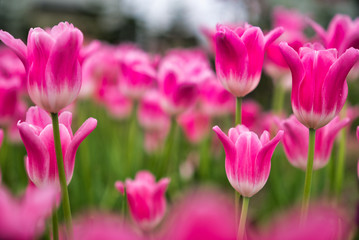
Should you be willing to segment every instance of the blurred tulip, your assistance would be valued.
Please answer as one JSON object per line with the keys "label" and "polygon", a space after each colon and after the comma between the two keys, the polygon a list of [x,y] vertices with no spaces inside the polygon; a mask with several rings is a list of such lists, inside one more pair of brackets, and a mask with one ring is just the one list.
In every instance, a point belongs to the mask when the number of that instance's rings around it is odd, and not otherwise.
{"label": "blurred tulip", "polygon": [[0,148],[1,146],[3,141],[4,135],[4,133],[2,129],[0,129]]}
{"label": "blurred tulip", "polygon": [[0,30],[0,40],[2,41],[15,52],[23,63],[27,71],[28,78],[27,87],[30,97],[34,103],[47,111],[52,113],[56,113],[74,101],[79,93],[81,86],[81,67],[79,61],[79,52],[81,48],[83,37],[81,31],[72,25],[66,22],[62,22],[47,31],[40,28],[30,29],[28,36],[27,47],[20,39],[15,39],[8,33],[4,31]]}
{"label": "blurred tulip", "polygon": [[[283,140],[283,144],[286,155],[290,163],[294,166],[303,170],[306,170],[307,166],[309,132],[308,128],[303,125],[296,119],[294,115],[291,115],[289,118],[281,122],[281,127],[284,131]],[[338,117],[336,117],[325,126],[321,128],[316,131],[316,139],[314,156],[313,167],[314,171],[323,167],[328,163],[331,153],[334,142],[335,139],[340,130],[349,124],[350,120],[348,117],[342,120]]]}
{"label": "blurred tulip", "polygon": [[210,67],[208,60],[202,51],[193,49],[189,50],[177,49],[169,52],[161,61],[159,65],[158,76],[159,89],[162,96],[162,106],[167,113],[171,115],[176,115],[190,108],[195,102],[199,93],[199,85],[209,77],[213,73]]}
{"label": "blurred tulip", "polygon": [[[136,175],[135,180],[126,179],[125,184],[124,182],[128,202],[131,215],[134,220],[143,231],[150,231],[157,226],[162,219],[165,213],[166,209],[166,200],[164,195],[170,180],[169,178],[165,178],[161,179],[157,184],[155,178],[150,172],[146,171],[139,171]],[[122,190],[117,187],[121,185],[119,181],[114,184],[122,194]]]}
{"label": "blurred tulip", "polygon": [[221,193],[216,191],[202,190],[188,195],[180,202],[174,205],[173,210],[169,213],[169,218],[164,226],[165,232],[163,237],[158,237],[158,239],[185,240],[236,240],[236,225],[234,215],[234,207],[229,199]]}
{"label": "blurred tulip", "polygon": [[195,144],[200,142],[209,134],[211,121],[210,117],[207,114],[203,113],[196,109],[192,109],[192,110],[187,111],[179,116],[178,119],[178,123],[182,128],[187,138],[190,142]]}
{"label": "blurred tulip", "polygon": [[308,128],[317,129],[323,127],[335,117],[341,110],[346,100],[348,89],[346,77],[350,70],[359,58],[359,50],[352,48],[348,50],[338,58],[336,49],[323,50],[319,44],[301,48],[298,54],[293,48],[289,47],[287,43],[281,43],[280,46],[281,51],[291,70],[292,74],[292,92],[291,99],[293,111],[298,120]]}
{"label": "blurred tulip", "polygon": [[289,211],[275,221],[272,220],[267,232],[261,237],[257,238],[261,240],[303,240],[303,239],[310,240],[337,240],[348,239],[350,232],[350,224],[346,215],[339,210],[328,205],[322,203],[315,205],[309,209],[308,216],[304,221],[301,221],[300,214],[298,211]]}
{"label": "blurred tulip", "polygon": [[162,151],[165,144],[168,134],[169,130],[169,126],[164,129],[157,131],[145,131],[144,138],[144,147],[146,151],[146,152],[151,153]]}
{"label": "blurred tulip", "polygon": [[[100,239],[109,240],[117,240],[121,239],[126,240],[144,240],[145,238],[141,237],[134,229],[121,218],[117,216],[113,215],[103,214],[98,213],[96,214],[89,214],[79,219],[74,221],[73,232],[73,239],[90,240],[96,240]],[[60,239],[66,240],[65,236],[61,236]]]}
{"label": "blurred tulip", "polygon": [[128,97],[134,99],[140,99],[145,92],[154,86],[155,82],[156,74],[155,63],[149,54],[140,49],[133,45],[123,44],[118,47],[117,52],[117,56],[119,63],[121,78],[119,84],[123,94]]}
{"label": "blurred tulip", "polygon": [[56,203],[56,198],[57,194],[54,188],[47,186],[39,189],[33,186],[29,185],[24,195],[20,199],[16,199],[2,186],[0,186],[0,210],[1,214],[0,221],[0,239],[16,239],[20,240],[37,239],[44,232],[46,224],[45,220],[49,217]]}
{"label": "blurred tulip", "polygon": [[284,135],[282,130],[277,133],[275,137],[271,140],[268,132],[265,130],[259,138],[254,132],[249,131],[244,125],[239,125],[235,128],[231,128],[227,137],[217,125],[213,129],[217,134],[223,145],[226,155],[225,165],[227,177],[233,188],[245,197],[251,197],[263,188],[269,176],[271,164],[271,158],[276,146]]}
{"label": "blurred tulip", "polygon": [[261,111],[262,111],[261,107],[256,101],[252,100],[244,100],[242,104],[242,124],[246,126],[247,128],[252,129],[257,127],[255,126],[259,123],[257,122],[262,122],[263,120],[261,117]]}
{"label": "blurred tulip", "polygon": [[259,83],[262,69],[265,50],[270,44],[282,34],[283,30],[282,28],[276,28],[265,36],[263,34],[259,27],[255,27],[245,24],[245,26],[232,29],[230,27],[222,25],[217,25],[217,32],[215,36],[216,48],[216,55],[215,59],[217,76],[226,90],[236,97],[243,97],[254,90]]}
{"label": "blurred tulip", "polygon": [[[28,154],[25,163],[27,173],[30,179],[36,186],[40,186],[49,184],[53,184],[60,188],[54,142],[52,122],[48,113],[38,107],[31,107],[26,114],[26,121],[24,122],[19,121],[18,126],[20,134]],[[59,116],[59,125],[61,140],[62,151],[64,156],[64,165],[67,184],[69,184],[73,174],[76,152],[80,144],[95,128],[97,124],[97,120],[92,118],[87,119],[85,123],[81,126],[74,136],[71,129],[72,115],[70,112],[62,112]]]}
{"label": "blurred tulip", "polygon": [[141,127],[142,127],[147,131],[161,131],[168,132],[170,125],[170,117],[167,113],[162,110],[161,104],[159,100],[161,96],[159,92],[155,90],[151,90],[146,92],[140,102],[137,115],[138,117],[138,121]]}

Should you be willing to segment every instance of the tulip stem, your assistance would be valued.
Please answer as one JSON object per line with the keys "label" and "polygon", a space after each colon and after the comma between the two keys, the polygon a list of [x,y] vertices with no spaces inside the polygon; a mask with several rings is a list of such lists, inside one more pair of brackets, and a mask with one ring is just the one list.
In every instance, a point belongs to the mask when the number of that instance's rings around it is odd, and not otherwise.
{"label": "tulip stem", "polygon": [[243,197],[241,213],[240,218],[239,225],[238,229],[237,240],[243,240],[245,235],[245,228],[247,216],[248,211],[249,199],[248,197]]}
{"label": "tulip stem", "polygon": [[137,131],[137,103],[135,100],[131,115],[129,125],[128,147],[127,164],[126,162],[127,168],[127,175],[131,175],[134,168],[134,165],[138,164],[135,154],[135,151],[139,151],[136,147],[136,143]]}
{"label": "tulip stem", "polygon": [[[171,118],[171,124],[169,133],[166,139],[165,146],[163,150],[162,161],[162,167],[158,170],[160,170],[160,176],[163,176],[170,173],[172,169],[172,166],[170,166],[169,158],[172,156],[175,158],[175,154],[171,151],[173,150],[177,126],[176,118],[177,117],[173,116]],[[171,159],[172,163],[171,164],[173,165],[175,161],[175,159]]]}
{"label": "tulip stem", "polygon": [[242,98],[240,97],[236,97],[236,110],[235,121],[235,125],[242,124]]}
{"label": "tulip stem", "polygon": [[283,109],[284,102],[285,96],[285,90],[281,83],[276,83],[274,86],[273,100],[272,105],[273,111],[276,113],[281,113]]}
{"label": "tulip stem", "polygon": [[64,166],[63,156],[62,152],[59,127],[58,113],[51,113],[52,122],[53,126],[53,131],[54,139],[56,154],[58,171],[59,179],[61,187],[62,200],[64,216],[68,235],[71,236],[72,234],[72,223],[71,210],[68,191]]}
{"label": "tulip stem", "polygon": [[[339,201],[342,188],[343,179],[344,173],[345,162],[346,152],[346,144],[347,144],[346,140],[347,136],[347,132],[346,128],[342,128],[340,132],[340,138],[338,147],[337,160],[335,176],[334,181],[334,185],[335,201],[337,202]],[[342,119],[347,116],[347,104],[344,104],[344,105],[340,113],[340,118]]]}
{"label": "tulip stem", "polygon": [[55,207],[52,215],[52,230],[53,240],[57,240],[59,239],[58,230],[58,223],[57,210]]}
{"label": "tulip stem", "polygon": [[301,217],[302,221],[306,219],[309,205],[310,196],[311,188],[311,184],[313,172],[314,151],[315,147],[315,129],[309,128],[309,137],[308,156],[307,165],[305,179],[304,191],[302,201]]}

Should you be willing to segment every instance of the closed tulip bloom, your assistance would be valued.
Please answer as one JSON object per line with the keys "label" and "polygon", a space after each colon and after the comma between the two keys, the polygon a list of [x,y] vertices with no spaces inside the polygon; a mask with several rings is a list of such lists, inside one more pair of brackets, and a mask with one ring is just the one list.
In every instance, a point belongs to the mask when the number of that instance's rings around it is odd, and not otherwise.
{"label": "closed tulip bloom", "polygon": [[[170,181],[170,179],[166,178],[161,179],[157,184],[155,178],[150,172],[146,171],[141,171],[136,174],[135,180],[127,179],[125,182],[125,188],[130,211],[131,215],[134,220],[143,231],[149,231],[156,227],[162,219],[165,213],[166,209],[166,205],[165,192]],[[118,189],[120,182],[115,184]],[[122,192],[123,190],[119,191]]]}
{"label": "closed tulip bloom", "polygon": [[233,188],[245,197],[251,197],[263,188],[269,176],[271,164],[271,158],[276,146],[282,138],[283,132],[281,129],[271,141],[268,131],[264,131],[259,139],[256,133],[249,131],[244,125],[239,125],[235,128],[231,128],[229,131],[228,136],[216,125],[213,129],[217,134],[224,147],[226,155],[225,166],[227,177]]}
{"label": "closed tulip bloom", "polygon": [[44,231],[46,226],[46,220],[50,215],[56,203],[56,199],[57,193],[55,188],[48,186],[39,189],[33,186],[29,185],[26,190],[25,194],[19,199],[14,198],[3,186],[0,186],[0,210],[1,214],[0,221],[0,239],[16,239],[21,240],[38,239]]}
{"label": "closed tulip bloom", "polygon": [[[40,186],[49,184],[53,184],[60,187],[53,135],[53,127],[51,122],[51,118],[48,113],[38,107],[31,107],[26,114],[26,121],[23,122],[19,121],[18,126],[21,138],[25,146],[28,155],[25,160],[26,170],[29,178],[36,186]],[[95,128],[97,124],[97,120],[92,118],[87,119],[74,135],[73,134],[71,129],[72,115],[70,112],[62,112],[59,116],[59,128],[61,139],[61,143],[64,160],[64,165],[67,184],[69,184],[73,174],[76,152],[80,144]]]}
{"label": "closed tulip bloom", "polygon": [[292,86],[291,101],[294,114],[300,122],[308,128],[317,129],[324,126],[336,116],[342,108],[346,100],[348,92],[346,77],[353,66],[359,58],[359,50],[352,48],[349,49],[338,58],[337,54],[337,50],[333,49],[323,50],[319,44],[300,48],[299,54],[285,43],[281,43],[280,46],[281,51],[291,70],[292,74]]}
{"label": "closed tulip bloom", "polygon": [[[307,166],[308,147],[309,135],[309,131],[307,127],[306,127],[297,120],[293,114],[291,117],[281,122],[281,127],[284,131],[284,135],[282,140],[285,152],[288,159],[290,163],[294,166],[303,170],[306,170]],[[331,153],[334,142],[336,137],[340,130],[349,124],[350,120],[348,117],[342,120],[338,117],[336,117],[325,126],[321,128],[316,131],[316,139],[314,156],[313,167],[314,171],[323,167],[328,163]]]}
{"label": "closed tulip bloom", "polygon": [[247,24],[243,27],[240,27],[233,29],[227,26],[221,25],[217,25],[217,32],[215,36],[216,53],[215,60],[217,75],[225,89],[229,91],[233,95],[237,97],[243,97],[254,90],[259,83],[262,69],[265,50],[267,46],[280,36],[283,31],[283,28],[277,28],[271,31],[265,37],[264,35],[259,27],[254,27]]}
{"label": "closed tulip bloom", "polygon": [[15,52],[23,63],[27,72],[27,87],[30,97],[34,103],[49,112],[56,113],[73,102],[79,93],[81,86],[81,67],[79,63],[79,52],[81,48],[83,40],[83,36],[80,30],[74,27],[73,25],[66,22],[62,22],[47,31],[40,28],[30,29],[27,41],[27,47],[20,39],[14,39],[8,32],[0,31],[0,39]]}

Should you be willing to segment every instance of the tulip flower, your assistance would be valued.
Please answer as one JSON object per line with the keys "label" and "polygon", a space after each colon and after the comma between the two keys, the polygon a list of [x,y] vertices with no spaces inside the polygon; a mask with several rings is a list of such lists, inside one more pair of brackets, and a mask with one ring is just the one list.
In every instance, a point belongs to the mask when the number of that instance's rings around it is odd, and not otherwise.
{"label": "tulip flower", "polygon": [[271,163],[271,158],[276,146],[282,138],[283,131],[279,131],[275,137],[271,140],[268,132],[264,131],[259,139],[256,133],[249,131],[244,125],[239,125],[235,128],[231,128],[229,131],[228,136],[216,125],[213,129],[222,143],[226,153],[226,162],[225,160],[227,178],[234,189],[240,193],[243,197],[251,197],[263,188],[269,176]]}
{"label": "tulip flower", "polygon": [[16,199],[2,186],[0,186],[0,210],[1,214],[0,221],[0,239],[17,239],[22,240],[39,238],[44,231],[46,224],[45,220],[50,216],[53,209],[56,204],[56,197],[57,193],[54,188],[47,186],[38,189],[33,186],[29,185],[24,195],[20,199]]}
{"label": "tulip flower", "polygon": [[299,54],[286,43],[281,43],[280,48],[284,58],[287,62],[292,72],[292,90],[291,101],[294,114],[301,123],[307,127],[313,129],[317,129],[323,127],[337,115],[342,108],[346,100],[348,89],[346,77],[350,70],[359,58],[359,50],[352,48],[349,49],[338,58],[337,54],[337,50],[333,49],[326,50],[322,50],[320,44],[300,48]]}
{"label": "tulip flower", "polygon": [[173,206],[173,210],[168,214],[169,218],[166,222],[164,236],[156,239],[186,240],[202,240],[206,239],[211,240],[236,240],[236,224],[234,220],[234,207],[232,202],[222,192],[206,189],[187,194],[183,200]]}
{"label": "tulip flower", "polygon": [[[58,187],[60,186],[57,167],[53,133],[53,127],[51,123],[51,118],[48,113],[38,107],[31,107],[26,114],[26,119],[24,122],[18,121],[18,128],[28,154],[25,161],[26,169],[28,175],[31,181],[37,186],[52,184]],[[69,184],[73,174],[76,152],[80,144],[95,128],[97,124],[97,120],[90,118],[81,126],[74,136],[71,129],[72,113],[64,111],[59,116],[59,125],[62,151],[64,155],[63,163],[64,163],[66,179],[67,184]]]}
{"label": "tulip flower", "polygon": [[79,53],[83,40],[83,36],[80,30],[74,27],[73,25],[66,22],[62,22],[47,31],[39,28],[30,29],[27,42],[27,46],[20,40],[15,38],[5,31],[0,30],[0,40],[14,51],[23,63],[27,72],[27,87],[30,97],[34,103],[49,112],[53,113],[57,113],[62,109],[74,101],[80,91],[81,85],[81,67],[79,61]]}
{"label": "tulip flower", "polygon": [[265,36],[263,34],[260,28],[251,26],[247,24],[243,27],[240,27],[233,29],[227,26],[221,25],[217,25],[217,32],[215,36],[216,54],[215,60],[217,76],[226,90],[236,97],[243,97],[254,90],[259,83],[262,69],[265,50],[270,44],[282,34],[283,30],[282,28],[277,28],[273,30]]}
{"label": "tulip flower", "polygon": [[[156,227],[162,219],[165,213],[166,209],[166,200],[164,195],[168,185],[171,179],[165,178],[161,179],[157,184],[155,178],[150,172],[146,171],[141,171],[136,174],[135,180],[127,179],[124,184],[127,196],[127,198],[131,215],[134,220],[143,231],[149,231]],[[123,194],[123,187],[120,188],[122,182],[116,182],[115,184],[117,189]]]}
{"label": "tulip flower", "polygon": [[[283,141],[284,150],[289,161],[292,165],[306,171],[307,166],[309,130],[296,119],[294,115],[291,115],[289,118],[281,122],[281,126],[284,131]],[[317,130],[315,134],[316,141],[314,154],[313,169],[316,170],[324,167],[328,163],[331,153],[334,142],[335,139],[340,130],[349,124],[350,120],[348,117],[342,120],[338,117],[336,117],[325,126]]]}
{"label": "tulip flower", "polygon": [[171,115],[177,115],[183,112],[192,106],[195,102],[198,96],[199,90],[199,84],[206,80],[212,73],[208,60],[203,52],[199,50],[189,50],[177,49],[169,52],[160,62],[158,72],[158,81],[160,92],[162,96],[161,103],[164,110]]}
{"label": "tulip flower", "polygon": [[186,112],[182,114],[178,117],[178,122],[181,127],[182,127],[187,138],[190,142],[195,144],[200,142],[208,135],[210,128],[211,118],[206,114],[198,110],[194,109]]}

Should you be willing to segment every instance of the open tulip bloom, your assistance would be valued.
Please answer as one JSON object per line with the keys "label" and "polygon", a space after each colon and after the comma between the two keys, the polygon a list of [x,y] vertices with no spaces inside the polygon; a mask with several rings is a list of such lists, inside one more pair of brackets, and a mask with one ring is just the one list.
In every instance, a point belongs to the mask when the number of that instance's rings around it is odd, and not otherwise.
{"label": "open tulip bloom", "polygon": [[264,131],[259,139],[256,133],[249,131],[244,125],[237,125],[237,127],[230,129],[227,136],[217,125],[213,128],[223,145],[226,155],[225,166],[227,177],[232,187],[244,197],[239,230],[238,231],[238,236],[240,240],[243,237],[249,198],[261,190],[267,181],[269,176],[271,164],[271,158],[275,148],[281,139],[283,134],[281,129],[271,141],[269,133],[270,132]]}

